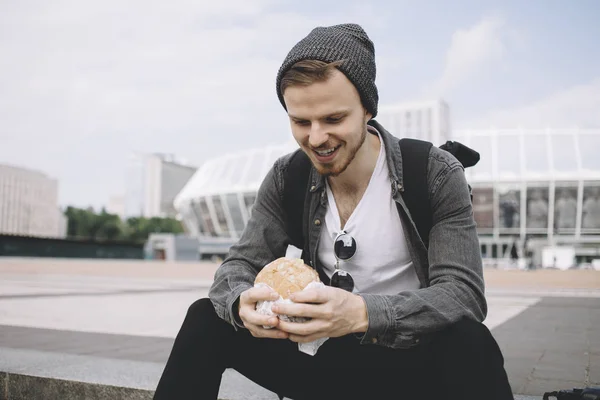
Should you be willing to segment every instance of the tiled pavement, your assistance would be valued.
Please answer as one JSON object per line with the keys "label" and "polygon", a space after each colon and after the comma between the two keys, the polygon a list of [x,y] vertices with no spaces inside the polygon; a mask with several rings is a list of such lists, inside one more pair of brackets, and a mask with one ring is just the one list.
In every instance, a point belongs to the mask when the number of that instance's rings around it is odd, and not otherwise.
{"label": "tiled pavement", "polygon": [[[127,278],[67,275],[14,274],[0,273],[0,372],[42,376],[152,390],[161,372],[176,332],[189,304],[206,293],[205,283],[191,284],[191,280]],[[488,295],[490,310],[486,322],[502,348],[506,367],[514,392],[538,396],[547,391],[600,384],[600,291],[593,289],[586,290],[512,291],[491,289]],[[232,371],[227,371],[219,397],[230,399],[254,398],[275,399],[273,394],[258,387]]]}
{"label": "tiled pavement", "polygon": [[[600,298],[591,298],[546,297],[513,318],[496,327],[492,331],[503,351],[506,367],[514,392],[522,394],[539,395],[546,391],[600,384]],[[19,373],[35,372],[65,379],[78,379],[123,386],[128,386],[152,390],[172,346],[172,338],[87,332],[1,325],[0,333],[0,371]],[[266,396],[269,394],[229,371],[221,396],[228,399],[247,398],[231,396],[252,394]]]}
{"label": "tiled pavement", "polygon": [[493,329],[493,334],[503,351],[506,367],[513,389],[516,393],[533,394],[540,394],[547,391],[592,385],[600,385],[600,298],[543,297],[539,302],[525,310],[520,314]]}

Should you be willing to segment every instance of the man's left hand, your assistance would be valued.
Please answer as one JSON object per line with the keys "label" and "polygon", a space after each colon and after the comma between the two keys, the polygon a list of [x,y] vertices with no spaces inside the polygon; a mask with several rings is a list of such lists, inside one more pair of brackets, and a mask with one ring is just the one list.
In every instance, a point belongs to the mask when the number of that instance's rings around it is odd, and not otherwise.
{"label": "man's left hand", "polygon": [[272,306],[272,311],[276,313],[291,316],[312,318],[308,322],[298,323],[288,322],[281,320],[279,324],[279,329],[289,333],[289,339],[295,342],[302,343],[310,342],[320,338],[329,337],[337,337],[356,332],[366,332],[368,325],[368,320],[365,301],[361,297],[341,289],[327,286],[323,288],[316,288],[294,293],[290,298],[295,304],[280,304]]}

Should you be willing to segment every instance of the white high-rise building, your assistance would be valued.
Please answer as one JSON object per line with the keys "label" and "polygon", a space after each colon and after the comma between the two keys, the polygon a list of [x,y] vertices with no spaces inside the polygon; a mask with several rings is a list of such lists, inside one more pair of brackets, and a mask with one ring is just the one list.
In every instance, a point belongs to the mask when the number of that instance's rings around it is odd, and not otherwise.
{"label": "white high-rise building", "polygon": [[451,136],[450,112],[448,104],[442,100],[402,103],[383,106],[379,108],[377,117],[375,119],[394,136],[402,138],[411,138],[429,141],[438,146],[446,142]]}
{"label": "white high-rise building", "polygon": [[181,190],[196,171],[196,167],[190,166],[177,159],[172,155],[158,154],[136,154],[131,157],[127,177],[127,192],[124,205],[126,217],[144,216],[148,218],[155,217],[175,217],[177,213],[173,205],[174,198]]}
{"label": "white high-rise building", "polygon": [[41,172],[15,166],[0,164],[0,233],[17,235],[61,238],[66,236],[66,219],[58,205],[58,181],[49,177]]}

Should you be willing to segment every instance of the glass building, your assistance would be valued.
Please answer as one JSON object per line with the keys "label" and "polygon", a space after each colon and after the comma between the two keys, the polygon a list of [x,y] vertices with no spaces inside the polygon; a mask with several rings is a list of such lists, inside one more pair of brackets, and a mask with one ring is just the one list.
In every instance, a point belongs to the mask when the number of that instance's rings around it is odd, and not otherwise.
{"label": "glass building", "polygon": [[[600,158],[597,154],[600,150],[600,130],[527,130],[515,129],[511,130],[470,130],[454,131],[451,140],[456,140],[478,151],[482,158],[477,165],[466,170],[467,179],[473,188],[474,214],[480,238],[482,255],[488,263],[515,258],[540,266],[544,247],[568,246],[573,250],[577,263],[600,257]],[[296,142],[231,154],[208,161],[195,174],[176,198],[174,204],[190,232],[199,238],[202,252],[224,252],[238,238],[251,214],[256,193],[262,180],[277,158],[296,149]]]}

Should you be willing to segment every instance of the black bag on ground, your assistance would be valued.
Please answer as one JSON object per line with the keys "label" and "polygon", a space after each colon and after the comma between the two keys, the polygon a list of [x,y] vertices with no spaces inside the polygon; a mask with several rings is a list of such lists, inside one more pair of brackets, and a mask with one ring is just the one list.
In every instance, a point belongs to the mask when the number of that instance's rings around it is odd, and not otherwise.
{"label": "black bag on ground", "polygon": [[551,392],[546,392],[543,396],[543,400],[548,400],[552,398],[559,400],[600,400],[600,387],[590,387],[582,389],[575,388],[571,390],[563,390]]}

